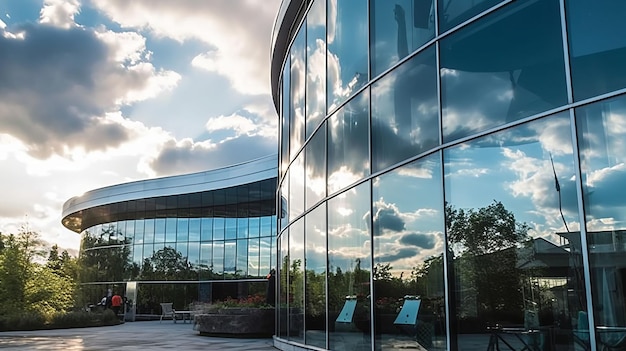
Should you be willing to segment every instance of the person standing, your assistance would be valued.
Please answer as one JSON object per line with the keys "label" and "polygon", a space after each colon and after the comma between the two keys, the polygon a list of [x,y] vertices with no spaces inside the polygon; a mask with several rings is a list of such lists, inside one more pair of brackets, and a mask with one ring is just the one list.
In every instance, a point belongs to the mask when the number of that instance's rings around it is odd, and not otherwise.
{"label": "person standing", "polygon": [[115,314],[115,315],[119,317],[119,315],[123,302],[123,301],[122,297],[115,292],[111,298],[111,305],[112,309]]}
{"label": "person standing", "polygon": [[268,279],[268,283],[266,293],[266,303],[272,306],[275,306],[275,298],[276,300],[275,291],[276,284],[275,275],[276,271],[272,268],[266,278]]}

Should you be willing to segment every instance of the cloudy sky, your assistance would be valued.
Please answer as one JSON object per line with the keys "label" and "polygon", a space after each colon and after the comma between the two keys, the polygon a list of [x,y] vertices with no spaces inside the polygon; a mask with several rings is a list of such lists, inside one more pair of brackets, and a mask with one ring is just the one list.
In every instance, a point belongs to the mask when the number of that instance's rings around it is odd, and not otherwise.
{"label": "cloudy sky", "polygon": [[270,97],[269,64],[271,29],[281,0],[0,0],[0,188],[0,233],[16,233],[22,225],[40,233],[43,239],[75,253],[79,245],[79,236],[60,225],[62,206],[65,201],[88,190],[130,181],[207,170],[276,153],[277,118]]}

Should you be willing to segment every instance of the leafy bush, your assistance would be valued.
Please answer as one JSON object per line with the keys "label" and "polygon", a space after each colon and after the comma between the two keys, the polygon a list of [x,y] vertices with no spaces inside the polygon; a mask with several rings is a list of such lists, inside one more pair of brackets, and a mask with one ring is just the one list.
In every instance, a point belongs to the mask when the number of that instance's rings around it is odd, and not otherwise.
{"label": "leafy bush", "polygon": [[36,330],[65,328],[88,327],[115,325],[121,323],[112,310],[106,310],[103,312],[97,313],[81,311],[67,312],[58,312],[47,318],[44,314],[34,313],[13,314],[4,316],[0,316],[0,331]]}

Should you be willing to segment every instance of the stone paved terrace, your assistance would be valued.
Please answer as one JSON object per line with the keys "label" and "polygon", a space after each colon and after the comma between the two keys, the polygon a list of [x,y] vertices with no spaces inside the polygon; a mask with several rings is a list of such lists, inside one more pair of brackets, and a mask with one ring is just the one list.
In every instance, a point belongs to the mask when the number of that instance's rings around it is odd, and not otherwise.
{"label": "stone paved terrace", "polygon": [[144,351],[161,350],[218,350],[241,351],[275,351],[272,338],[260,339],[248,339],[220,338],[201,336],[193,329],[192,324],[174,323],[170,320],[129,322],[121,325],[104,327],[81,328],[33,331],[0,332],[0,350],[63,350],[67,351],[86,350],[140,350]]}

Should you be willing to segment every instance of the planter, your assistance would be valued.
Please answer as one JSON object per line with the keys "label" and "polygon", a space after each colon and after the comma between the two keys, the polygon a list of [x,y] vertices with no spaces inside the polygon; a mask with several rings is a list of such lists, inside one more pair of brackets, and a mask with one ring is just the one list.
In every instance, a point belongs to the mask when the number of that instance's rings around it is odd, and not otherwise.
{"label": "planter", "polygon": [[273,308],[221,308],[215,313],[197,314],[194,318],[197,329],[200,335],[209,336],[244,338],[272,337],[274,333],[275,321],[275,312]]}

